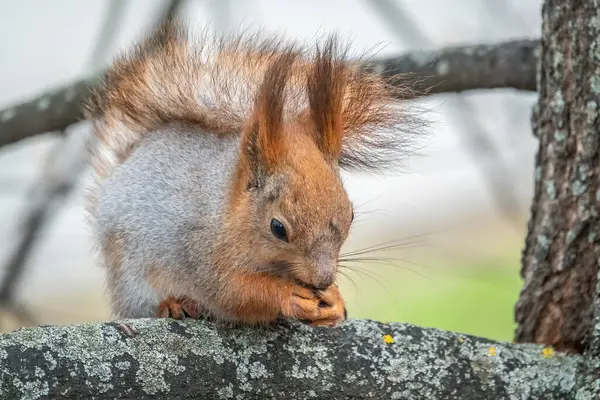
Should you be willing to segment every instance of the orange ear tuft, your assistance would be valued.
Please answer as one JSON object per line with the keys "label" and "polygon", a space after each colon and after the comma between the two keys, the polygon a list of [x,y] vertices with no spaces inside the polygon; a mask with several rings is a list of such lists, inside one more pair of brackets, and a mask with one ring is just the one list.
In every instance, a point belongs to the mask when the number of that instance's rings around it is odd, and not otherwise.
{"label": "orange ear tuft", "polygon": [[340,55],[339,46],[335,37],[329,37],[325,43],[322,49],[317,45],[317,53],[308,76],[307,89],[311,115],[316,131],[316,139],[318,147],[325,156],[332,161],[338,161],[342,151],[342,141],[344,133],[343,107],[344,93],[346,85],[346,68],[343,59]]}
{"label": "orange ear tuft", "polygon": [[242,158],[246,163],[246,167],[255,180],[266,174],[271,173],[281,160],[283,152],[283,128],[285,97],[285,89],[289,79],[293,65],[299,54],[291,47],[275,57],[274,60],[266,71],[261,85],[256,96],[254,110],[242,138]]}

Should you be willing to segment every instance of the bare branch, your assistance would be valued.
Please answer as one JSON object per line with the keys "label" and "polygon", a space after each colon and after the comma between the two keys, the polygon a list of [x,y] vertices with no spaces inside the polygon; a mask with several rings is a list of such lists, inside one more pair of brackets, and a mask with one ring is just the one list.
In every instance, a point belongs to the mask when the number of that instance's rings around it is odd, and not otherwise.
{"label": "bare branch", "polygon": [[177,17],[179,13],[185,2],[184,0],[171,0],[165,10],[163,15],[160,20],[159,23],[163,22],[163,20],[171,20]]}
{"label": "bare branch", "polygon": [[516,40],[498,44],[450,47],[436,50],[413,52],[396,57],[375,59],[365,64],[366,70],[388,77],[392,77],[398,74],[410,74],[414,79],[413,89],[420,94],[434,94],[485,89],[495,89],[504,88],[536,92],[536,70],[539,40]]}
{"label": "bare branch", "polygon": [[48,326],[21,330],[0,336],[0,397],[15,399],[25,396],[41,398],[83,398],[87,399],[144,398],[178,399],[187,398],[288,399],[519,399],[567,399],[577,388],[577,374],[582,363],[582,356],[557,354],[545,358],[541,346],[500,343],[459,334],[395,323],[385,324],[364,320],[350,320],[337,328],[313,328],[297,323],[286,322],[270,328],[224,328],[203,320],[180,322],[168,319],[141,319],[116,322],[66,326]]}
{"label": "bare branch", "polygon": [[[413,83],[416,91],[423,95],[481,89],[510,88],[527,91],[535,91],[535,70],[538,41],[526,40],[489,45],[455,47],[425,52],[409,53],[401,56],[369,60],[365,64],[365,68],[385,76],[401,73],[410,73],[409,81]],[[81,105],[99,79],[97,76],[60,88],[35,99],[0,112],[0,147],[4,146],[35,135],[62,129],[81,120],[83,116],[81,109]]]}
{"label": "bare branch", "polygon": [[98,82],[98,78],[90,78],[70,84],[44,94],[37,98],[6,109],[0,112],[0,147],[17,142],[23,139],[40,134],[63,130],[70,125],[77,123],[83,119],[83,115],[81,106],[93,87]]}
{"label": "bare branch", "polygon": [[122,17],[125,12],[128,2],[125,0],[109,0],[106,13],[100,33],[100,36],[96,43],[90,62],[92,68],[96,69],[97,68],[103,67],[107,57],[110,53],[112,45],[113,46],[119,30],[119,26],[122,21]]}

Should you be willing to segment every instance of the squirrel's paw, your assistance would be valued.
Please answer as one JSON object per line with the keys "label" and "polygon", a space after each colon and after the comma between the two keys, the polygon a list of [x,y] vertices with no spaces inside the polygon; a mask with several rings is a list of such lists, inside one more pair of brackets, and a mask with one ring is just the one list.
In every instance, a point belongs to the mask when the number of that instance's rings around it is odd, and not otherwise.
{"label": "squirrel's paw", "polygon": [[184,317],[199,318],[201,314],[198,303],[184,297],[177,298],[170,296],[159,304],[156,316],[162,318],[185,319]]}
{"label": "squirrel's paw", "polygon": [[313,290],[299,286],[296,286],[292,292],[292,311],[295,318],[307,321],[313,326],[324,326],[333,327],[346,319],[346,311],[343,298],[337,286],[333,285],[324,290]]}

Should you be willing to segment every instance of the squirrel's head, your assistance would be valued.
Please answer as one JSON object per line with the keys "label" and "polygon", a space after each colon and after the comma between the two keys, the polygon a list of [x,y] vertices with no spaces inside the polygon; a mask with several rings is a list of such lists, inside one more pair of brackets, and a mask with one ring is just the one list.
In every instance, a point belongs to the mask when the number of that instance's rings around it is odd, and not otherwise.
{"label": "squirrel's head", "polygon": [[296,113],[294,118],[284,120],[284,95],[286,82],[296,59],[294,52],[285,53],[278,57],[266,71],[264,80],[257,96],[255,110],[243,133],[241,150],[227,230],[230,235],[235,232],[244,236],[235,241],[249,243],[251,248],[243,250],[251,254],[239,254],[256,270],[289,277],[306,285],[322,289],[334,284],[340,250],[348,235],[354,215],[352,205],[344,188],[339,172],[338,161],[342,150],[343,126],[342,110],[344,66],[333,60],[326,48],[311,66],[307,74],[306,89],[309,107],[303,112]]}

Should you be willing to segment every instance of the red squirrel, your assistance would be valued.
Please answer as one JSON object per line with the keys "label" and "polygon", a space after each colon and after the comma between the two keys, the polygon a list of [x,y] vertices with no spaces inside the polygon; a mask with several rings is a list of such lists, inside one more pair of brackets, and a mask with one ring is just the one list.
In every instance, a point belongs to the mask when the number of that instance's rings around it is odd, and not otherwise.
{"label": "red squirrel", "polygon": [[261,33],[244,33],[219,37],[206,31],[195,37],[182,25],[171,21],[115,60],[84,110],[93,127],[90,160],[95,178],[89,192],[87,207],[107,277],[113,318],[207,316],[223,322],[254,324],[270,323],[280,317],[306,321],[314,326],[335,326],[346,319],[345,302],[336,283],[338,258],[355,214],[339,173],[342,168],[381,171],[406,152],[402,127],[410,119],[396,101],[402,94],[399,88],[347,59],[348,50],[335,35],[309,46]]}

